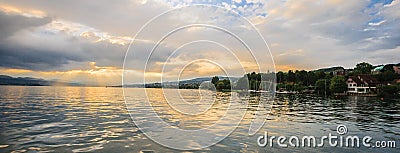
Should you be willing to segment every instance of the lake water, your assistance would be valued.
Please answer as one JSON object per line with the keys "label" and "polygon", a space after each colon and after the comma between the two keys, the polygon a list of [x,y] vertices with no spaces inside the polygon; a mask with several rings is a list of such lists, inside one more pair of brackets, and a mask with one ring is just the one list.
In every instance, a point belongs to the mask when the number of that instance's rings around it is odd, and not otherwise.
{"label": "lake water", "polygon": [[[0,152],[116,152],[178,152],[177,150],[171,149],[158,144],[146,137],[132,121],[126,107],[121,88],[89,87],[34,87],[12,86],[0,86]],[[219,143],[203,149],[198,152],[399,152],[400,140],[400,99],[387,99],[383,100],[373,97],[347,97],[338,99],[318,97],[311,95],[277,95],[265,124],[254,136],[248,136],[249,124],[254,115],[258,105],[255,96],[250,96],[249,104],[241,108],[247,109],[243,120],[233,132]],[[370,148],[362,146],[358,148],[346,147],[331,147],[327,145],[315,148],[305,147],[291,147],[283,148],[276,145],[263,147],[257,146],[257,138],[267,132],[269,136],[300,136],[312,135],[318,138],[331,133],[337,135],[336,127],[341,124],[346,125],[348,130],[347,135],[364,136],[371,136],[373,140],[396,141],[397,148]],[[174,126],[184,129],[200,129],[215,123],[225,110],[229,103],[226,99],[232,95],[228,93],[217,93],[217,101],[209,111],[193,117],[188,117],[172,110],[167,103],[163,101],[161,89],[146,89],[147,93],[155,110],[159,113],[160,118]],[[125,90],[126,98],[132,102],[132,108],[140,109],[143,102],[142,89],[129,88]],[[182,90],[183,99],[196,99],[197,90]],[[219,130],[230,129],[232,125],[226,122]],[[244,104],[239,101],[234,101],[232,105]],[[134,112],[131,116],[136,120]],[[144,114],[137,114],[138,118]]]}

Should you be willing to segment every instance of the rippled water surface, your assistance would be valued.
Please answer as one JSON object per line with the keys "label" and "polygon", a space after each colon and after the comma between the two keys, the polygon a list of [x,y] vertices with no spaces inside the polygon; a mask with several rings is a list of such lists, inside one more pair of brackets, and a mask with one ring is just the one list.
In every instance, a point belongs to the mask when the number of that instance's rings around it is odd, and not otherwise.
{"label": "rippled water surface", "polygon": [[[399,152],[400,140],[400,99],[387,99],[383,100],[372,97],[366,97],[324,98],[311,95],[278,95],[271,107],[266,123],[256,135],[248,136],[249,125],[258,107],[257,96],[250,96],[250,102],[246,105],[237,100],[229,104],[229,97],[234,95],[227,93],[217,93],[217,99],[209,110],[193,117],[187,117],[179,112],[174,110],[161,98],[163,93],[161,89],[147,89],[147,93],[154,108],[163,121],[167,122],[176,127],[189,130],[203,128],[213,124],[221,117],[228,106],[245,105],[236,109],[246,109],[246,113],[240,125],[227,138],[212,146],[198,151],[203,152]],[[144,152],[148,151],[161,152],[177,152],[177,150],[170,149],[155,143],[144,135],[133,123],[125,104],[121,88],[86,87],[38,87],[0,86],[0,152],[116,152]],[[267,132],[271,136],[299,136],[312,135],[319,137],[332,133],[336,135],[336,127],[340,124],[346,125],[348,129],[348,135],[365,136],[371,136],[375,140],[396,141],[397,148],[387,148],[383,149],[371,148],[331,147],[327,146],[318,148],[296,148],[292,147],[282,148],[277,146],[269,147],[261,147],[257,145],[257,138]],[[134,108],[140,109],[143,102],[142,89],[128,88],[125,92],[128,100],[132,102]],[[196,90],[185,90],[181,97],[189,101],[197,98]],[[230,129],[232,125],[227,121],[223,128],[218,130]],[[167,99],[175,101],[173,96]],[[135,114],[131,115],[135,120]],[[136,114],[140,116],[144,114]]]}

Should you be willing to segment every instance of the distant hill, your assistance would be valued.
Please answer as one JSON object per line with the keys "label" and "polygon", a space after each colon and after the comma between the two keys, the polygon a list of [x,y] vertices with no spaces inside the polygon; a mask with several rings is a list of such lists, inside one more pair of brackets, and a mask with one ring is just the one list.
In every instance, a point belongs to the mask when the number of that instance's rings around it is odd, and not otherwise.
{"label": "distant hill", "polygon": [[[212,79],[212,77],[198,77],[200,78],[195,78],[186,80],[182,80],[178,82],[181,84],[190,83],[201,83],[207,81],[211,81]],[[230,77],[222,76],[218,76],[220,80],[228,79],[232,82],[236,82],[240,77]],[[177,83],[176,81],[175,83]]]}
{"label": "distant hill", "polygon": [[57,85],[58,86],[83,86],[82,84],[76,83],[70,83],[55,81],[51,81],[39,78],[25,77],[13,77],[6,75],[0,75],[0,85],[11,85],[30,86],[53,86]]}
{"label": "distant hill", "polygon": [[[167,81],[160,83],[155,83],[137,84],[127,84],[123,86],[125,87],[141,87],[150,86],[154,87],[169,86],[176,86],[179,84],[200,84],[207,81],[211,81],[212,77],[200,77],[196,78],[190,79],[178,81]],[[218,76],[220,80],[226,79],[230,79],[231,82],[235,82],[241,77],[229,77],[229,78],[225,76]],[[109,86],[112,87],[121,87],[120,85],[118,86]]]}
{"label": "distant hill", "polygon": [[315,70],[313,71],[322,71],[326,73],[328,72],[332,72],[336,70],[346,70],[344,68],[340,66],[336,66],[336,67],[322,68]]}
{"label": "distant hill", "polygon": [[[336,70],[354,70],[352,69],[346,69],[341,66],[333,66],[335,67],[322,68],[315,70],[311,70],[315,72],[318,71],[322,71],[328,73],[328,72],[332,72]],[[400,63],[396,63],[398,64],[387,64],[373,65],[373,69],[374,68],[381,66],[390,65],[396,66],[400,66]]]}

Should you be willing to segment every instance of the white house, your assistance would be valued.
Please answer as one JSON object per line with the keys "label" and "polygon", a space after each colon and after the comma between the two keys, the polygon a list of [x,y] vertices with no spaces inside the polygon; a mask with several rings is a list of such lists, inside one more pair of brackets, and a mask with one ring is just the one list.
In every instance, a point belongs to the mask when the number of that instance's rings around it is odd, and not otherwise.
{"label": "white house", "polygon": [[356,76],[350,76],[347,80],[346,82],[348,86],[348,90],[347,92],[351,94],[353,93],[356,94],[363,94],[372,93],[376,93],[376,80],[370,76],[368,75],[360,75]]}

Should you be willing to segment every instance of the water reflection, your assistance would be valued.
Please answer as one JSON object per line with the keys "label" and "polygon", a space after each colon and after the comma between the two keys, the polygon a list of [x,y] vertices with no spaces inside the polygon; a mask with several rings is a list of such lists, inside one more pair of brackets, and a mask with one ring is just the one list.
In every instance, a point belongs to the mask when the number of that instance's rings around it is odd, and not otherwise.
{"label": "water reflection", "polygon": [[[81,152],[99,151],[104,152],[129,152],[152,151],[162,152],[175,151],[161,146],[148,139],[132,122],[126,108],[122,94],[122,90],[118,88],[62,87],[32,87],[0,86],[0,152],[22,151]],[[354,152],[354,148],[334,148],[330,147],[316,148],[262,148],[257,145],[256,138],[267,130],[270,135],[298,136],[311,135],[320,136],[330,132],[334,133],[338,124],[346,124],[350,134],[362,136],[369,135],[378,140],[393,140],[400,142],[400,99],[387,99],[383,101],[373,97],[350,97],[331,99],[309,95],[299,95],[277,96],[273,105],[266,103],[265,108],[271,107],[266,123],[256,135],[248,136],[249,125],[254,116],[259,104],[261,96],[257,95],[240,95],[233,104],[241,106],[237,108],[246,110],[243,121],[231,135],[217,144],[200,151],[213,152],[262,152],[266,151],[281,152]],[[188,116],[170,108],[164,100],[156,99],[162,97],[162,89],[149,89],[148,92],[154,96],[151,102],[158,114],[167,122],[177,127],[185,129],[200,129],[214,124],[226,111],[230,104],[229,100],[232,95],[228,93],[218,93],[216,102],[212,104],[212,108],[208,111],[194,116]],[[131,88],[128,98],[139,100],[143,98],[138,89]],[[362,152],[396,152],[396,149],[376,149],[360,148]],[[195,94],[189,94],[185,99],[194,102],[200,98]],[[241,119],[239,115],[232,119]],[[249,100],[247,104],[243,100]],[[226,124],[227,128],[232,125]]]}

